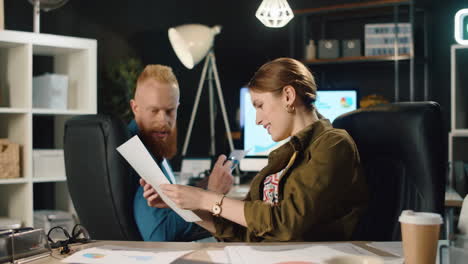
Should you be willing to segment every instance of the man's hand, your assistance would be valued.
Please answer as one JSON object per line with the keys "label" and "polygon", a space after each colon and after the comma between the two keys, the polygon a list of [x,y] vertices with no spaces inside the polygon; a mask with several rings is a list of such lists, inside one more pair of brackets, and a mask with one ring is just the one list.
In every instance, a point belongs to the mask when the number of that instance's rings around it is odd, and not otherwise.
{"label": "man's hand", "polygon": [[225,155],[220,155],[214,166],[212,171],[209,177],[208,184],[208,190],[218,193],[222,193],[224,194],[228,193],[232,186],[234,181],[234,179],[231,173],[231,168],[232,164],[231,160],[226,162],[227,158]]}
{"label": "man's hand", "polygon": [[147,201],[148,206],[158,208],[168,208],[169,206],[162,200],[160,196],[152,186],[142,179],[140,179],[140,184],[143,188],[143,196]]}

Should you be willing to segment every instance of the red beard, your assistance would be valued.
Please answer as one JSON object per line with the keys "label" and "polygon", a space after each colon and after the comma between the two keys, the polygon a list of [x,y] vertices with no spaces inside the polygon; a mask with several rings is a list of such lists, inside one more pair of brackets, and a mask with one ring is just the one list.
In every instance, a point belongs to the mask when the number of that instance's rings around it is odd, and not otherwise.
{"label": "red beard", "polygon": [[[148,149],[156,158],[160,159],[164,158],[169,159],[173,158],[177,152],[177,129],[175,125],[172,129],[167,126],[163,127],[154,129],[155,130],[148,130],[142,129],[140,132],[142,139]],[[167,138],[163,139],[158,137],[153,133],[156,131],[163,131],[168,132]]]}

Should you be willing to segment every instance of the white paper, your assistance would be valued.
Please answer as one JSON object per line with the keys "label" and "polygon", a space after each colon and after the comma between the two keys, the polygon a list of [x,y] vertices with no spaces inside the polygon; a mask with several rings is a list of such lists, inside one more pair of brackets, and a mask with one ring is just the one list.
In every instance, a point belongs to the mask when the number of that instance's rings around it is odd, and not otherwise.
{"label": "white paper", "polygon": [[185,255],[193,251],[178,251],[156,252],[158,253],[143,251],[112,250],[110,250],[95,247],[93,248],[85,249],[77,252],[70,256],[62,260],[62,262],[69,263],[99,264],[109,263],[116,264],[134,264],[149,263],[168,264]]}
{"label": "white paper", "polygon": [[181,209],[171,200],[164,194],[160,188],[160,184],[170,184],[169,180],[165,176],[137,135],[136,135],[117,148],[120,153],[143,179],[153,187],[161,197],[164,202],[187,222],[191,222],[202,221],[196,214],[189,210]]}
{"label": "white paper", "polygon": [[227,255],[225,251],[221,249],[222,250],[207,250],[206,252],[210,258],[213,263],[222,264],[228,264],[230,263]]}
{"label": "white paper", "polygon": [[228,246],[224,248],[228,256],[230,263],[235,264],[249,264],[270,263],[304,262],[320,263],[323,261],[332,257],[351,255],[325,246],[308,246],[304,247],[296,246],[293,247],[289,246]]}
{"label": "white paper", "polygon": [[367,245],[374,248],[384,251],[396,256],[403,257],[403,255],[402,242],[396,241],[398,242],[376,242],[368,243]]}
{"label": "white paper", "polygon": [[327,244],[327,246],[333,249],[346,253],[356,255],[376,256],[377,255],[365,249],[358,246],[354,245],[351,243],[334,243],[332,244]]}

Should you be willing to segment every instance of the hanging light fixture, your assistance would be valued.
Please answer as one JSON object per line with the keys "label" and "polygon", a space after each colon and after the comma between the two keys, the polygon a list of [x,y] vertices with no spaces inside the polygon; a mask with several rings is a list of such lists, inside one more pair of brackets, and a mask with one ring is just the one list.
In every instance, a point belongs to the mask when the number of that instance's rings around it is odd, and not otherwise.
{"label": "hanging light fixture", "polygon": [[256,16],[265,26],[275,28],[279,28],[285,26],[294,16],[294,15],[289,5],[286,0],[263,0],[256,12]]}

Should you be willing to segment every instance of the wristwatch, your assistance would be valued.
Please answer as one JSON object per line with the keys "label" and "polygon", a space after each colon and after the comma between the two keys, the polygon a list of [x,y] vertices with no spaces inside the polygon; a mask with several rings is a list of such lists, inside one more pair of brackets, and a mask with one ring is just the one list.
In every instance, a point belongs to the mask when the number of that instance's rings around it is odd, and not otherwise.
{"label": "wristwatch", "polygon": [[226,195],[222,195],[221,199],[219,201],[215,202],[215,203],[212,208],[212,215],[218,217],[219,217],[222,211],[222,203],[225,196]]}

